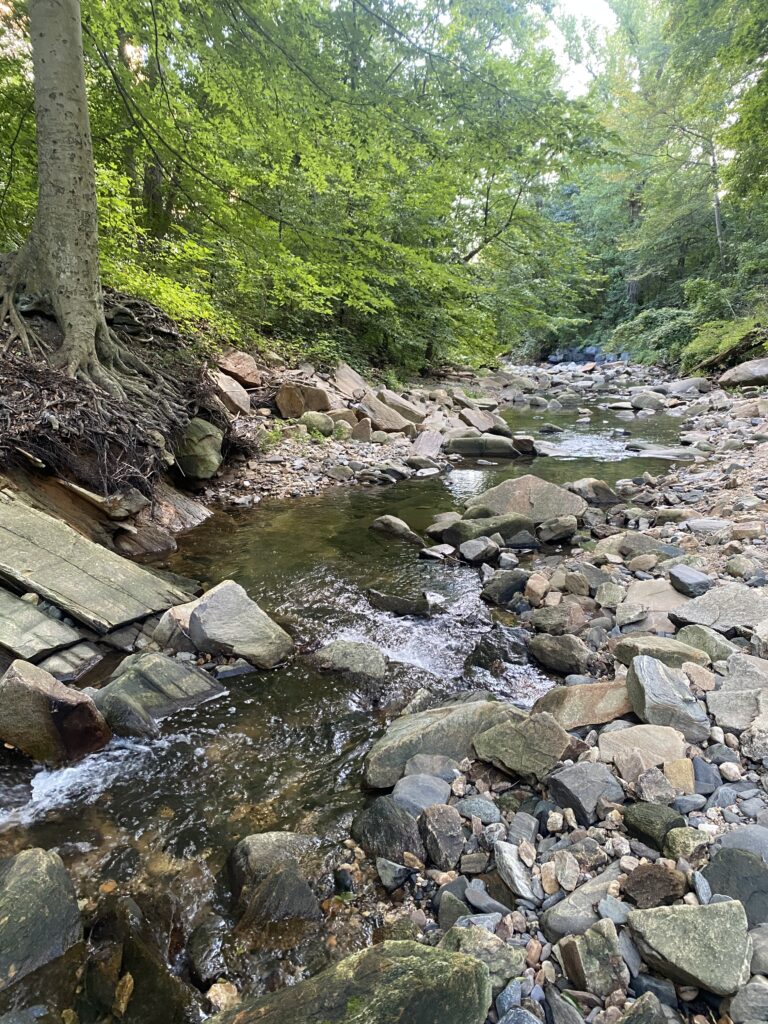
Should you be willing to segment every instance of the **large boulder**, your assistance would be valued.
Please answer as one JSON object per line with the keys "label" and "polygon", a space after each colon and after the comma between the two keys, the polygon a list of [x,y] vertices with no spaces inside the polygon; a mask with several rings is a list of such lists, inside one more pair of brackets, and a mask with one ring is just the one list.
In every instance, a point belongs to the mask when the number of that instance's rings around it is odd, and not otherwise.
{"label": "large boulder", "polygon": [[513,513],[504,515],[480,519],[462,519],[449,525],[443,532],[442,537],[443,542],[456,546],[482,536],[491,536],[498,533],[506,542],[521,533],[532,533],[534,529],[533,521],[527,516]]}
{"label": "large boulder", "polygon": [[663,976],[679,984],[698,987],[719,995],[731,995],[747,982],[750,976],[751,944],[748,934],[747,917],[743,906],[738,900],[699,906],[675,906],[633,911],[628,920],[630,931],[645,963]]}
{"label": "large boulder", "polygon": [[367,785],[376,788],[388,788],[393,786],[401,776],[408,760],[416,754],[440,754],[460,761],[473,754],[472,741],[476,735],[499,723],[523,715],[515,707],[478,694],[478,699],[466,701],[452,701],[435,708],[414,714],[405,715],[393,721],[384,735],[374,743],[365,759],[364,776]]}
{"label": "large boulder", "polygon": [[373,946],[344,959],[309,979],[252,1001],[247,1001],[210,1019],[210,1024],[253,1024],[267,1020],[272,1024],[295,1024],[312,1021],[339,1024],[447,1024],[483,1024],[492,999],[488,967],[476,956],[428,947],[412,941],[390,941]]}
{"label": "large boulder", "polygon": [[525,475],[514,479],[506,480],[494,487],[468,500],[466,518],[484,517],[515,513],[527,516],[537,525],[562,515],[582,516],[587,507],[586,501],[580,496],[532,475]]}
{"label": "large boulder", "polygon": [[453,925],[440,940],[439,949],[469,955],[487,967],[494,996],[498,995],[508,982],[522,974],[525,967],[525,950],[518,947],[510,946],[499,937],[480,927],[469,927],[465,928]]}
{"label": "large boulder", "polygon": [[669,726],[679,731],[691,742],[700,742],[708,738],[710,729],[709,716],[690,689],[686,675],[681,669],[669,667],[659,660],[643,655],[633,658],[627,676],[626,683],[633,709],[641,721],[652,725]]}
{"label": "large boulder", "polygon": [[708,665],[710,661],[709,657],[704,651],[668,637],[644,636],[627,636],[620,640],[614,650],[614,655],[621,664],[628,666],[636,656],[645,656],[659,661],[672,668],[680,668],[684,663],[691,662],[701,665]]}
{"label": "large boulder", "polygon": [[185,476],[195,479],[210,479],[220,467],[223,459],[221,448],[223,440],[223,434],[221,430],[209,422],[197,417],[190,420],[175,450],[176,461],[180,470]]}
{"label": "large boulder", "polygon": [[602,732],[598,740],[600,759],[606,762],[612,762],[620,766],[622,759],[628,755],[639,756],[645,768],[655,767],[669,761],[680,760],[686,756],[687,744],[682,733],[670,727],[644,724],[621,729]]}
{"label": "large boulder", "polygon": [[222,354],[217,360],[219,369],[245,387],[255,388],[260,386],[262,381],[262,373],[254,357],[248,353],[232,349]]}
{"label": "large boulder", "polygon": [[687,602],[672,610],[670,616],[679,625],[697,624],[709,627],[728,637],[741,633],[752,631],[759,622],[768,618],[768,598],[754,588],[737,583],[713,588],[702,596]]}
{"label": "large boulder", "polygon": [[460,454],[466,456],[493,456],[511,458],[515,458],[521,455],[520,446],[516,439],[489,433],[483,433],[477,436],[468,436],[454,437],[447,440],[444,445],[446,452],[453,454]]}
{"label": "large boulder", "polygon": [[275,401],[281,416],[290,419],[298,419],[306,412],[326,412],[332,407],[328,394],[324,389],[309,385],[288,382],[281,385],[276,394]]}
{"label": "large boulder", "polygon": [[36,760],[53,763],[80,758],[105,746],[111,736],[111,731],[103,716],[89,696],[58,681],[46,671],[23,661],[17,660],[12,662],[0,681],[0,740],[17,748]]}
{"label": "large boulder", "polygon": [[247,392],[238,381],[219,370],[211,370],[210,374],[217,394],[228,411],[236,415],[250,413],[250,399]]}
{"label": "large boulder", "polygon": [[426,412],[413,403],[387,388],[383,388],[378,391],[378,399],[405,419],[412,423],[420,425],[426,417]]}
{"label": "large boulder", "polygon": [[724,372],[720,377],[718,383],[724,385],[761,384],[768,383],[768,358],[757,358],[739,364]]}
{"label": "large boulder", "polygon": [[58,854],[34,847],[0,862],[0,993],[13,989],[29,975],[63,956],[82,940],[82,925],[74,886]]}
{"label": "large boulder", "polygon": [[293,642],[290,636],[267,615],[248,595],[240,585],[231,580],[225,580],[202,596],[189,617],[189,636],[199,650],[211,653],[241,657],[260,668],[270,669],[286,659],[293,651]]}
{"label": "large boulder", "polygon": [[367,391],[359,403],[359,409],[361,416],[369,419],[374,429],[387,432],[399,432],[404,431],[413,426],[412,421],[407,419],[394,409],[387,405],[371,391]]}
{"label": "large boulder", "polygon": [[159,722],[179,711],[191,708],[225,693],[225,688],[210,675],[197,667],[155,652],[144,652],[127,657],[118,667],[104,686],[93,692],[94,702],[116,735],[152,738],[159,733]]}

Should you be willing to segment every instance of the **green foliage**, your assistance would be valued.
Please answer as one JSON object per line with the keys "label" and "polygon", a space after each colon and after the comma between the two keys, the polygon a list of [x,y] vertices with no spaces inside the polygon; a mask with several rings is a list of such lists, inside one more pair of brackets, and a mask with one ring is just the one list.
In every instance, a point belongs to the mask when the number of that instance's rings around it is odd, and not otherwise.
{"label": "green foliage", "polygon": [[[703,360],[710,360],[717,356],[716,366],[727,362],[729,353],[738,347],[740,351],[740,358],[762,354],[768,337],[764,329],[767,310],[763,310],[761,315],[727,320],[719,320],[704,323],[696,329],[693,339],[686,345],[681,354],[681,369],[685,372],[694,372],[700,368]],[[759,336],[755,338],[755,347],[759,351],[753,351],[746,354],[740,350],[744,340],[751,340],[754,335]]]}
{"label": "green foliage", "polygon": [[616,353],[627,351],[631,353],[636,360],[643,362],[662,362],[666,360],[676,360],[692,339],[695,328],[695,315],[689,311],[664,307],[644,311],[634,318],[623,323],[613,331],[606,347],[610,351]]}

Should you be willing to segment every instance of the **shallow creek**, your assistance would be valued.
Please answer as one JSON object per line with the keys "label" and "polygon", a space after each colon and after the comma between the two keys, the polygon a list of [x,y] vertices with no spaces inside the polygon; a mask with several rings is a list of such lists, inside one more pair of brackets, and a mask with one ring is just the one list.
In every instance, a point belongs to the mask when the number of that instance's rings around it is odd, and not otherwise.
{"label": "shallow creek", "polygon": [[[231,677],[227,697],[167,722],[161,738],[153,742],[115,741],[104,751],[73,766],[53,771],[37,769],[20,760],[0,764],[0,856],[33,844],[58,849],[85,896],[109,878],[125,882],[138,873],[166,877],[176,875],[186,863],[184,890],[209,899],[215,875],[235,842],[246,834],[278,828],[298,828],[322,835],[342,834],[350,811],[361,804],[359,774],[363,755],[388,718],[355,684],[317,673],[300,657],[277,671]],[[463,501],[508,477],[530,472],[557,483],[593,475],[608,481],[662,471],[670,464],[631,453],[615,431],[628,425],[613,414],[597,411],[590,423],[575,423],[577,412],[509,412],[512,428],[536,434],[544,421],[561,424],[565,432],[545,438],[557,449],[550,457],[488,465],[465,461],[444,475],[383,488],[334,488],[317,497],[267,504],[247,511],[219,513],[179,541],[179,550],[164,566],[212,585],[228,577],[237,580],[271,614],[291,627],[300,653],[335,638],[368,640],[379,645],[392,659],[418,666],[445,679],[447,691],[462,688],[463,661],[491,620],[479,600],[479,573],[468,566],[446,566],[418,559],[417,550],[368,530],[372,519],[387,512],[403,518],[417,531],[427,526],[436,513],[460,507]],[[449,599],[449,613],[425,620],[399,619],[371,608],[364,595],[371,585],[402,594],[427,589],[442,593]],[[481,680],[504,697],[529,705],[551,682],[532,666],[519,666],[503,678]],[[628,423],[633,437],[669,444],[677,442],[680,421],[657,415]]]}

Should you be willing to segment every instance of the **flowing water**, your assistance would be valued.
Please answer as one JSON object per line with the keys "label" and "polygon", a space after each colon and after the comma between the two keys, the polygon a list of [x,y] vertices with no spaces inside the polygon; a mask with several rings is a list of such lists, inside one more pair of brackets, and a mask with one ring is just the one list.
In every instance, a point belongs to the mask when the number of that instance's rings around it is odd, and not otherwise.
{"label": "flowing water", "polygon": [[[339,834],[360,801],[360,771],[363,754],[388,721],[374,694],[352,682],[316,671],[300,656],[281,669],[231,677],[226,697],[167,721],[161,738],[151,743],[116,739],[107,749],[73,766],[55,770],[38,769],[8,754],[0,769],[0,855],[34,844],[58,849],[86,895],[107,879],[128,880],[138,872],[180,874],[184,865],[196,864],[188,874],[203,892],[236,841],[246,834],[278,828],[298,828],[325,835]],[[179,550],[164,566],[212,585],[234,578],[271,614],[291,627],[300,653],[335,638],[372,641],[396,661],[441,677],[447,690],[463,688],[463,660],[489,625],[490,615],[479,599],[479,571],[466,566],[437,564],[419,559],[415,548],[368,530],[372,519],[387,512],[403,518],[418,532],[438,513],[460,507],[467,498],[508,477],[530,472],[557,483],[593,475],[609,481],[664,470],[669,464],[627,452],[622,419],[599,410],[590,423],[575,423],[577,412],[512,412],[507,416],[514,429],[536,432],[545,421],[562,424],[564,432],[547,437],[557,452],[548,457],[489,465],[465,460],[447,474],[383,488],[336,487],[316,497],[271,502],[246,511],[220,512],[179,541]],[[373,609],[364,596],[370,586],[405,594],[427,589],[447,596],[449,613],[428,619],[399,618]],[[521,704],[531,703],[550,682],[532,666],[515,666],[502,678],[479,681]],[[655,416],[629,423],[633,435],[666,444],[677,441],[679,420]]]}

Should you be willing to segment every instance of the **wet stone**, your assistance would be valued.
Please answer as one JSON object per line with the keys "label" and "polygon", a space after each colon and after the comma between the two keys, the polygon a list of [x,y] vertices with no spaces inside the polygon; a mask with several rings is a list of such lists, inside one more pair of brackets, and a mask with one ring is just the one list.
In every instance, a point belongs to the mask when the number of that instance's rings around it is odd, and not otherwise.
{"label": "wet stone", "polygon": [[419,819],[419,828],[428,857],[435,866],[442,870],[452,870],[458,862],[464,847],[464,836],[461,817],[456,808],[442,804],[425,807]]}
{"label": "wet stone", "polygon": [[450,796],[450,784],[444,780],[431,775],[416,774],[405,776],[396,783],[391,797],[397,805],[415,818],[426,808],[436,804],[445,804]]}

